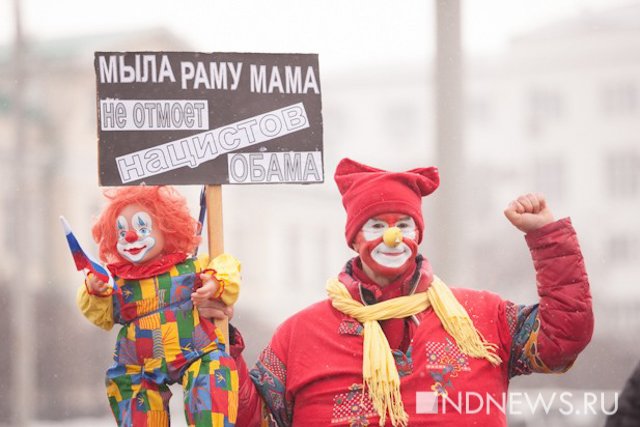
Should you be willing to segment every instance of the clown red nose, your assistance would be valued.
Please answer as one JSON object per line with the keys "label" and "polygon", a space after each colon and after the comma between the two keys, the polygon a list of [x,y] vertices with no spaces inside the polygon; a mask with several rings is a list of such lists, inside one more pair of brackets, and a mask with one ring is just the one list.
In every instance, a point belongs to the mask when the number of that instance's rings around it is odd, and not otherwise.
{"label": "clown red nose", "polygon": [[125,236],[125,240],[130,243],[132,243],[138,240],[138,236],[136,232],[132,230],[130,230],[126,232]]}
{"label": "clown red nose", "polygon": [[418,168],[409,170],[405,172],[392,172],[371,167],[346,158],[341,160],[336,169],[334,177],[342,197],[342,202],[347,214],[345,233],[347,243],[351,246],[356,235],[368,219],[384,213],[398,213],[405,214],[413,218],[419,232],[418,243],[422,240],[424,225],[422,213],[422,197],[429,195],[439,187],[439,175],[436,167]]}

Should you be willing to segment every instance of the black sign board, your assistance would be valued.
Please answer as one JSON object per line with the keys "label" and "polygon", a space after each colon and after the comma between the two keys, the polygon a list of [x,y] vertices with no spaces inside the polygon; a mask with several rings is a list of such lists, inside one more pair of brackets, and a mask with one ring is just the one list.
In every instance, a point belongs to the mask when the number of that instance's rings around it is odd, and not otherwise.
{"label": "black sign board", "polygon": [[112,186],[147,184],[151,185],[277,183],[323,183],[321,93],[318,56],[314,54],[211,53],[177,52],[95,52],[97,91],[99,173],[101,185]]}

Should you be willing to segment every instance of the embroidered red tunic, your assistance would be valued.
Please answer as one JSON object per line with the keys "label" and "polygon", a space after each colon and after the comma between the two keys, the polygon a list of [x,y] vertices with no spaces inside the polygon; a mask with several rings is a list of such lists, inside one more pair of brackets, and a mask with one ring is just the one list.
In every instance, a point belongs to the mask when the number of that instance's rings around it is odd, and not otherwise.
{"label": "embroidered red tunic", "polygon": [[[537,372],[561,372],[567,370],[590,340],[593,328],[593,318],[587,277],[577,238],[569,220],[565,218],[526,235],[537,274],[539,305],[518,306],[490,292],[453,288],[453,293],[467,311],[476,327],[488,341],[496,344],[503,364],[494,368],[488,361],[463,355],[431,309],[407,319],[394,319],[381,323],[390,343],[401,378],[401,391],[410,426],[506,426],[507,395],[509,380],[512,376]],[[360,323],[336,310],[326,300],[313,305],[291,317],[280,326],[248,376],[243,360],[238,356],[241,387],[238,426],[257,424],[258,393],[266,405],[275,426],[378,426],[378,416],[362,387],[363,328]],[[430,284],[432,277],[428,263],[419,256],[417,271],[384,289],[366,283],[356,260],[350,261],[339,277],[355,298],[369,304],[402,294],[424,291]]]}

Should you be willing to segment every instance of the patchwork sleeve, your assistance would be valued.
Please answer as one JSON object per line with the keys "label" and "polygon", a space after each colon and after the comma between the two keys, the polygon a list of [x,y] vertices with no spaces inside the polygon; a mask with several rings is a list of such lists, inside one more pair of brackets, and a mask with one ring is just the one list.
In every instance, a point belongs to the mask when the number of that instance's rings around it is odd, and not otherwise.
{"label": "patchwork sleeve", "polygon": [[535,267],[539,301],[536,305],[516,305],[510,302],[505,302],[505,313],[512,340],[509,367],[509,377],[535,372],[542,373],[564,372],[570,368],[579,354],[590,341],[593,330],[593,315],[587,275],[576,234],[569,219],[562,219],[525,235],[529,246]]}
{"label": "patchwork sleeve", "polygon": [[287,368],[284,362],[276,355],[271,346],[268,346],[261,354],[256,365],[250,372],[250,376],[258,391],[262,397],[266,411],[269,415],[263,416],[262,425],[273,425],[281,427],[287,427],[291,425],[292,421],[292,414],[293,402],[288,400],[286,392],[286,386]]}
{"label": "patchwork sleeve", "polygon": [[76,299],[76,303],[83,315],[90,321],[97,326],[108,331],[112,328],[114,323],[113,312],[112,296],[103,296],[91,295],[87,292],[86,288],[83,284],[78,290]]}

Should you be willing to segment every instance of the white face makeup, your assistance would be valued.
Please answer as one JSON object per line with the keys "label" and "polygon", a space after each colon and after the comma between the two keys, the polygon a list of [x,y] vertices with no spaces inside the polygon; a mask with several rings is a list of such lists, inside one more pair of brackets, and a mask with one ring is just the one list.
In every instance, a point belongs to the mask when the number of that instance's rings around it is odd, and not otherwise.
{"label": "white face makeup", "polygon": [[118,235],[117,249],[118,253],[126,259],[133,263],[138,263],[146,259],[147,255],[153,255],[148,258],[158,255],[153,250],[156,245],[156,240],[154,236],[152,219],[148,213],[144,211],[138,211],[129,217],[128,206],[116,220],[116,228]]}
{"label": "white face makeup", "polygon": [[403,266],[409,258],[413,256],[412,250],[403,240],[395,246],[390,246],[385,243],[383,237],[385,232],[391,227],[395,227],[400,230],[403,238],[415,240],[416,234],[416,227],[414,219],[407,216],[387,215],[383,217],[371,218],[362,226],[362,235],[365,241],[371,242],[383,239],[380,243],[375,246],[370,252],[370,256],[373,261],[383,267],[395,269]]}
{"label": "white face makeup", "polygon": [[403,242],[402,242],[395,247],[389,247],[383,241],[373,249],[371,253],[371,258],[380,265],[390,268],[397,268],[402,266],[412,255],[411,249]]}
{"label": "white face makeup", "polygon": [[[385,231],[389,228],[389,224],[384,220],[372,218],[365,223],[362,228],[363,236],[366,241],[371,241],[382,237]],[[399,228],[403,236],[410,239],[415,240],[416,236],[416,225],[414,219],[410,217],[405,217],[399,220],[393,225],[398,228]]]}
{"label": "white face makeup", "polygon": [[366,273],[375,280],[381,280],[386,281],[393,280],[416,264],[413,261],[417,255],[418,241],[420,231],[417,227],[415,221],[411,216],[401,213],[384,213],[370,218],[362,227],[355,237],[353,247],[358,253]]}

